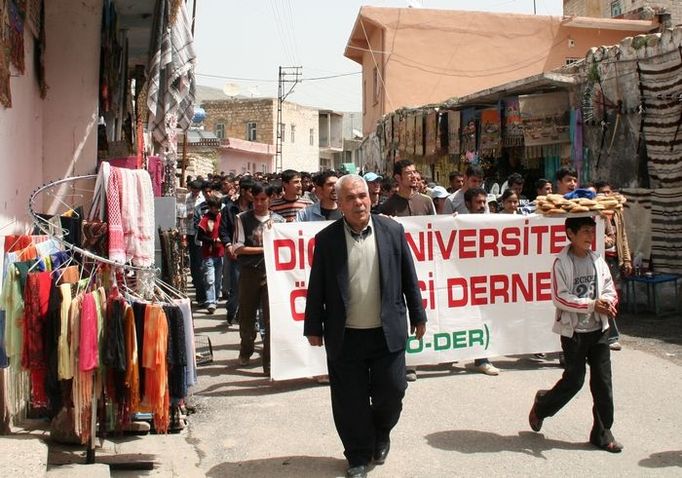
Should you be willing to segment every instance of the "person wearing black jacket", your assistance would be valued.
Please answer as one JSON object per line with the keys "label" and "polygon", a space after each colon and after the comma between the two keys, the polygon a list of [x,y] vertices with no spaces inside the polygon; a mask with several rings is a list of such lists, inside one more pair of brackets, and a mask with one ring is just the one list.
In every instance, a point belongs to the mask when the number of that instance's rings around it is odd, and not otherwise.
{"label": "person wearing black jacket", "polygon": [[239,195],[235,202],[228,198],[224,198],[224,206],[222,212],[220,228],[219,232],[221,241],[225,247],[225,256],[223,273],[224,281],[224,290],[226,291],[227,299],[226,307],[228,324],[232,325],[237,315],[239,304],[239,265],[233,244],[233,239],[236,220],[237,215],[252,208],[253,197],[251,191],[255,181],[248,178],[243,178],[240,182]]}

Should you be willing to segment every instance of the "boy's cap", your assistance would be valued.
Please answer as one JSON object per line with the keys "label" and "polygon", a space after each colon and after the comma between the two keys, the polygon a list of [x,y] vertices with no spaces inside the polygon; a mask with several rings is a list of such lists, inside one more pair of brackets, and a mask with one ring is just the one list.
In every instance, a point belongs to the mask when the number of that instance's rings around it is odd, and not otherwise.
{"label": "boy's cap", "polygon": [[363,179],[367,182],[372,182],[383,179],[382,178],[382,176],[375,174],[377,173],[371,172],[367,172],[369,173],[364,174]]}
{"label": "boy's cap", "polygon": [[446,189],[442,186],[435,186],[431,191],[431,196],[433,199],[438,198],[440,199],[445,198],[449,196],[449,194]]}

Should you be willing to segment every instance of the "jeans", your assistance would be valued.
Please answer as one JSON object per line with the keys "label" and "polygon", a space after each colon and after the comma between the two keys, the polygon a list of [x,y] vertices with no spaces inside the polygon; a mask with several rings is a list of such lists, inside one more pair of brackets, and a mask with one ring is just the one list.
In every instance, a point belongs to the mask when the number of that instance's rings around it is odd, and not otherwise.
{"label": "jeans", "polygon": [[206,295],[205,303],[208,305],[216,303],[220,296],[222,280],[223,257],[210,257],[203,259],[203,265],[202,270],[204,277],[204,283]]}

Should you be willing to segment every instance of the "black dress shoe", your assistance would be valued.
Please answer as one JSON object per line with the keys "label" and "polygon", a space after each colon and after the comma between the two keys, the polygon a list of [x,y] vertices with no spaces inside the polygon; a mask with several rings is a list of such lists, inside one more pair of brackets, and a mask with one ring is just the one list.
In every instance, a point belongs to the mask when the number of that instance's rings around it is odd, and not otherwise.
{"label": "black dress shoe", "polygon": [[348,468],[346,475],[347,478],[367,478],[367,465],[359,465],[357,466],[352,466]]}
{"label": "black dress shoe", "polygon": [[384,443],[377,446],[374,452],[374,462],[379,465],[384,464],[389,453],[390,449],[390,440]]}

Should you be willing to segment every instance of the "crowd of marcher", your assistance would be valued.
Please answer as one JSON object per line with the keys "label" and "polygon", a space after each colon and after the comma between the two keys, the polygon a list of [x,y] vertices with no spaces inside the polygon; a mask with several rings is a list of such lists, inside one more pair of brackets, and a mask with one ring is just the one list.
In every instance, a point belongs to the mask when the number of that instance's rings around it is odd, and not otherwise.
{"label": "crowd of marcher", "polygon": [[[579,187],[577,171],[562,167],[553,179],[538,179],[528,188],[522,174],[512,173],[502,185],[484,189],[484,174],[480,167],[471,164],[462,172],[451,172],[447,186],[427,181],[410,159],[395,162],[391,177],[370,171],[346,177],[330,170],[311,174],[288,169],[279,174],[228,175],[188,178],[189,192],[185,206],[188,213],[186,229],[192,279],[198,305],[213,315],[221,297],[226,300],[227,323],[239,325],[240,336],[239,365],[248,365],[254,352],[254,343],[260,330],[263,343],[262,364],[265,375],[270,371],[270,320],[266,271],[263,249],[263,229],[277,222],[333,221],[347,235],[349,296],[358,299],[346,304],[345,327],[347,339],[356,347],[383,350],[382,355],[394,357],[395,347],[383,338],[390,326],[384,317],[377,265],[379,239],[364,241],[368,234],[394,234],[384,218],[442,214],[531,214],[536,210],[535,197],[554,193],[562,194],[613,195],[613,187],[605,180]],[[595,400],[595,423],[590,440],[608,451],[619,451],[623,447],[613,439],[610,428],[613,418],[609,350],[621,350],[615,316],[621,275],[632,273],[632,264],[621,211],[606,221],[606,262],[585,248],[594,241],[594,221],[591,217],[566,220],[567,236],[571,243],[555,263],[554,277],[561,276],[561,290],[554,299],[560,321],[562,338],[564,377],[551,391],[538,392],[529,420],[532,429],[538,431],[544,418],[554,415],[580,388],[584,380],[586,360],[592,371],[591,386]],[[326,342],[335,420],[349,459],[349,476],[373,459],[382,464],[389,450],[388,432],[396,422],[401,409],[390,397],[402,399],[400,380],[390,383],[391,393],[379,397],[392,405],[384,429],[371,439],[376,446],[373,451],[367,448],[367,430],[350,426],[348,422],[358,409],[357,398],[346,391],[345,380],[358,380],[357,372],[346,369],[349,364],[329,358],[331,352],[342,357],[357,352],[330,349],[329,337]],[[319,233],[308,293],[309,308],[312,296],[321,302],[322,310],[306,310],[306,333],[311,345],[322,345],[328,331],[323,329],[319,315],[332,314],[324,302],[333,292],[316,291],[315,277],[324,277],[320,244],[328,242],[338,251],[342,233],[335,239]],[[416,290],[402,290],[409,306],[412,329],[423,334],[420,308],[411,302]],[[495,376],[501,372],[485,357],[472,364],[478,372]],[[416,368],[404,368],[404,349],[399,348],[405,381],[417,380]],[[379,362],[373,365],[394,377],[401,364]],[[347,448],[359,441],[366,446],[360,455]],[[574,276],[591,287],[574,291]],[[396,264],[396,270],[414,268],[411,257],[408,263]],[[336,402],[348,400],[355,403],[351,409]],[[384,331],[384,335],[368,334],[366,330]],[[371,363],[377,357],[368,357],[364,363]],[[378,273],[375,281],[369,271]],[[374,314],[359,313],[370,309]]]}

